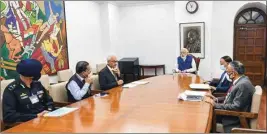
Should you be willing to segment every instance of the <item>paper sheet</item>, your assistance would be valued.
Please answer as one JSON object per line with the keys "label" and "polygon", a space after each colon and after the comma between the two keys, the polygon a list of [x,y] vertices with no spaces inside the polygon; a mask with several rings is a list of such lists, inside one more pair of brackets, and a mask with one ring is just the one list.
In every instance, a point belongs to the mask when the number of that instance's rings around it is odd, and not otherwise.
{"label": "paper sheet", "polygon": [[140,85],[141,85],[149,83],[148,81],[136,81],[131,83],[135,84]]}
{"label": "paper sheet", "polygon": [[54,111],[48,113],[43,116],[45,117],[60,117],[65,115],[78,109],[78,108],[63,107],[61,108],[60,108]]}
{"label": "paper sheet", "polygon": [[207,84],[191,84],[189,85],[191,89],[210,89],[210,86]]}

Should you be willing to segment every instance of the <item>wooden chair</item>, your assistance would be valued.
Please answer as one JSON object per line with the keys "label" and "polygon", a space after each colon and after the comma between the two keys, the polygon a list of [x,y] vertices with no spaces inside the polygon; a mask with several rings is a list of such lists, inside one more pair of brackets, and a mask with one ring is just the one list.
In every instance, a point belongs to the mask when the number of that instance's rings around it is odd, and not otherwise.
{"label": "wooden chair", "polygon": [[233,128],[231,132],[232,133],[267,133],[267,131],[266,130],[252,129],[238,128]]}
{"label": "wooden chair", "polygon": [[198,57],[193,56],[195,55],[190,54],[188,54],[194,58],[196,65],[196,75],[199,69],[200,60],[202,60]]}
{"label": "wooden chair", "polygon": [[96,64],[96,73],[98,74],[102,69],[106,67],[107,64],[105,63],[98,63],[100,64]]}
{"label": "wooden chair", "polygon": [[72,77],[73,73],[71,69],[66,69],[68,70],[62,70],[57,72],[58,80],[58,82],[63,82],[67,81]]}
{"label": "wooden chair", "polygon": [[[260,86],[256,86],[255,88],[256,90],[254,94],[253,93],[251,108],[250,112],[244,112],[232,111],[226,110],[214,109],[212,125],[212,129],[213,133],[217,132],[221,132],[224,133],[223,125],[219,123],[216,123],[216,117],[217,115],[234,116],[239,117],[241,125],[241,128],[246,128],[246,129],[250,128],[252,129],[256,129],[258,118],[258,114],[260,106],[261,99],[262,93],[262,89]],[[242,129],[232,129],[232,131],[237,132],[241,130]],[[247,123],[247,119],[249,119],[250,123],[250,124]]]}
{"label": "wooden chair", "polygon": [[93,95],[103,92],[100,88],[99,80],[99,76],[97,75],[93,75],[92,78],[93,79],[92,88],[91,87],[92,91],[91,89],[91,95]]}
{"label": "wooden chair", "polygon": [[42,75],[40,79],[39,80],[47,91],[48,91],[48,93],[51,88],[51,86],[49,81],[49,77],[46,73],[46,75]]}
{"label": "wooden chair", "polygon": [[53,99],[54,103],[56,108],[63,107],[68,105],[72,103],[68,102],[68,98],[66,89],[65,87],[67,83],[67,81],[64,82],[59,83],[52,85],[51,84],[51,88],[49,93]]}

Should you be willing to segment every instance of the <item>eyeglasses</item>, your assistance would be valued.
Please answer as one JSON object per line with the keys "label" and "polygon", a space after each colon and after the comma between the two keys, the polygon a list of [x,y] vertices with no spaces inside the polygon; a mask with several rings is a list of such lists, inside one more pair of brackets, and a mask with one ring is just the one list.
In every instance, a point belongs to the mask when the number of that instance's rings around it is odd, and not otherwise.
{"label": "eyeglasses", "polygon": [[110,62],[116,63],[119,61],[112,61]]}

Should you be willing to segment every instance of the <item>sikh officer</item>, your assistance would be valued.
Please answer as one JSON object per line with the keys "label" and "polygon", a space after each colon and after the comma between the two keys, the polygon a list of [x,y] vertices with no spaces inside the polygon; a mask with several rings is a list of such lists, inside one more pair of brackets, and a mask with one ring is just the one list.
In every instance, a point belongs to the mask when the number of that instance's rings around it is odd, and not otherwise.
{"label": "sikh officer", "polygon": [[22,61],[17,65],[16,70],[21,75],[8,85],[3,94],[3,119],[4,123],[11,124],[18,122],[25,122],[34,118],[42,116],[49,111],[53,111],[55,109],[54,107],[52,98],[49,95],[46,90],[38,80],[41,76],[42,64],[38,60],[32,59],[27,59]]}

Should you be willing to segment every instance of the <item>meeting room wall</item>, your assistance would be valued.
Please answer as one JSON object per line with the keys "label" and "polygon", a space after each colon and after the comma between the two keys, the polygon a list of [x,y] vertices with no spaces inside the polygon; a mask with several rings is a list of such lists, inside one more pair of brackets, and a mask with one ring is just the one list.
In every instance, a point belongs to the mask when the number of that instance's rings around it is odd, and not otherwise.
{"label": "meeting room wall", "polygon": [[234,20],[240,8],[246,4],[251,3],[255,3],[259,2],[265,4],[266,6],[266,1],[218,1],[214,1],[213,4],[212,25],[212,29],[211,33],[212,33],[211,43],[211,47],[212,51],[211,50],[212,57],[211,61],[213,64],[211,70],[212,70],[214,75],[218,74],[220,72],[219,61],[221,57],[225,55],[230,55],[228,56],[233,57],[233,53],[234,35]]}
{"label": "meeting room wall", "polygon": [[[187,1],[180,1],[152,2],[144,3],[119,5],[114,2],[73,1],[66,1],[65,5],[67,24],[68,44],[70,68],[73,70],[78,60],[88,60],[94,68],[96,63],[104,62],[107,55],[111,53],[115,53],[119,59],[125,57],[139,57],[140,64],[166,64],[166,73],[171,73],[176,62],[176,58],[180,53],[179,23],[196,22],[205,22],[205,59],[202,58],[199,69],[199,74],[206,79],[213,77],[218,77],[221,72],[219,68],[219,60],[221,56],[228,55],[232,57],[233,53],[233,24],[236,13],[243,5],[250,2],[244,1],[198,1],[199,9],[195,14],[189,14],[185,8]],[[154,74],[152,70],[146,74]],[[266,4],[263,0],[260,2]]]}
{"label": "meeting room wall", "polygon": [[[101,8],[99,4],[95,2],[89,1],[66,1],[65,4],[65,8],[67,27],[68,52],[70,69],[72,69],[75,73],[75,66],[78,61],[82,60],[89,61],[93,68],[98,62],[103,60],[102,42],[101,25]],[[50,78],[50,82],[52,83],[57,82],[57,76],[51,76]]]}
{"label": "meeting room wall", "polygon": [[[174,19],[174,2],[164,2],[166,3],[154,4],[149,4],[125,6],[120,6],[119,9],[118,33],[118,41],[111,44],[119,58],[128,57],[139,57],[139,64],[165,64],[167,73],[170,73],[174,66],[175,60],[176,46],[178,42],[177,33],[177,28]],[[153,74],[153,69],[150,73],[148,70],[148,74]],[[161,74],[163,70],[159,70],[159,74]]]}

